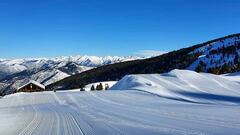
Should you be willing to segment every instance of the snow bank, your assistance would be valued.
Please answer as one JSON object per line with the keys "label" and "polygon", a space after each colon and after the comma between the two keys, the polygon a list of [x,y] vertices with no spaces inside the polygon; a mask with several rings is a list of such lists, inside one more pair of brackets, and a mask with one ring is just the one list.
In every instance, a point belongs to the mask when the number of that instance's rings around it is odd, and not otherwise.
{"label": "snow bank", "polygon": [[125,77],[113,86],[110,90],[140,90],[148,92],[155,94],[159,96],[173,99],[186,101],[199,103],[230,104],[240,104],[240,84],[234,81],[225,78],[221,76],[211,74],[203,73],[197,73],[193,71],[185,70],[172,70],[171,72],[162,74],[156,74],[134,75],[129,75]]}
{"label": "snow bank", "polygon": [[235,81],[240,83],[240,72],[234,72],[236,73],[231,73],[222,75],[222,77],[223,77],[230,80]]}

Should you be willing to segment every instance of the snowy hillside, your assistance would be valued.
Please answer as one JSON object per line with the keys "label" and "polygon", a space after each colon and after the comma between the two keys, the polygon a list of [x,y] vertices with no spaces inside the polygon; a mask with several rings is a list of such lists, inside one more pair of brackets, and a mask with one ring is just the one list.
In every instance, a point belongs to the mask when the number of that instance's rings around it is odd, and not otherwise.
{"label": "snowy hillside", "polygon": [[[240,104],[240,83],[234,81],[229,78],[225,78],[224,76],[216,75],[205,73],[197,73],[193,71],[183,70],[172,70],[171,72],[162,74],[154,74],[136,75],[132,75],[126,76],[111,88],[109,89],[116,90],[141,90],[149,92],[165,98],[174,99],[182,101],[185,101],[199,103],[225,104]],[[240,78],[240,76],[237,77]]]}
{"label": "snowy hillside", "polygon": [[238,82],[239,84],[240,82],[240,72],[237,72],[233,73],[223,74],[222,76],[227,79]]}
{"label": "snowy hillside", "polygon": [[209,72],[219,74],[231,72],[238,71],[240,70],[240,35],[235,35],[235,36],[222,39],[212,42],[194,50],[195,51],[190,52],[190,54],[200,55],[196,61],[191,64],[188,68],[188,69],[203,72]]}
{"label": "snowy hillside", "polygon": [[72,56],[68,57],[46,58],[33,58],[25,59],[3,60],[0,61],[0,91],[4,91],[5,94],[12,91],[18,87],[22,84],[30,80],[34,80],[43,84],[47,85],[60,80],[74,74],[80,73],[87,70],[104,65],[115,63],[132,60],[139,59],[141,57],[128,57],[108,56],[104,57],[90,56],[77,56],[73,57]]}

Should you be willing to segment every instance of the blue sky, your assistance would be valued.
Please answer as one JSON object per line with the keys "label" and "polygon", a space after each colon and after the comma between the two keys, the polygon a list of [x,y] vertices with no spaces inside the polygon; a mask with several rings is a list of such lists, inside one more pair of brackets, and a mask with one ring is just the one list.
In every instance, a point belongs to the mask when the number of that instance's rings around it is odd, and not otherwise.
{"label": "blue sky", "polygon": [[189,46],[215,38],[231,34],[240,32],[240,1],[236,0],[0,0],[0,58],[17,58],[40,57],[52,57],[66,55],[96,55],[100,56],[111,55],[118,55],[122,56],[140,54],[145,52],[149,53],[152,50],[163,52],[170,51]]}

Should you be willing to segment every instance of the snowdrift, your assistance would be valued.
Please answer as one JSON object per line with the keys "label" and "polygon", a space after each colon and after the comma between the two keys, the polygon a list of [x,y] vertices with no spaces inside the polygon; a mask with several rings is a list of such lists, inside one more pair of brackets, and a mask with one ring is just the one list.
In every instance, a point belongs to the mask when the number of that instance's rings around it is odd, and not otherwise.
{"label": "snowdrift", "polygon": [[236,72],[234,73],[224,74],[223,77],[230,80],[235,81],[240,83],[240,72]]}
{"label": "snowdrift", "polygon": [[[168,73],[160,74],[154,74],[134,75],[130,75],[126,76],[113,86],[110,90],[139,90],[149,92],[158,96],[164,97],[172,99],[191,102],[200,103],[226,104],[240,104],[240,83],[237,82],[228,77],[223,76],[204,73],[197,73],[193,71],[185,70],[179,70],[175,69]],[[236,80],[236,75],[235,78]]]}

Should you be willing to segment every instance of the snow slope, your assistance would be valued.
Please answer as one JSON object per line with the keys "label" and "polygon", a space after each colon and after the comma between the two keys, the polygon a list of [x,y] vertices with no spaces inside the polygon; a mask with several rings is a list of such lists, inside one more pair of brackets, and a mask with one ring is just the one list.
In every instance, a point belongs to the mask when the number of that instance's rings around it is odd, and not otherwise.
{"label": "snow slope", "polygon": [[222,75],[222,77],[223,77],[230,80],[235,81],[240,83],[240,72],[236,72],[234,73],[230,73]]}
{"label": "snow slope", "polygon": [[179,70],[175,69],[168,73],[160,74],[154,74],[148,75],[150,74],[140,75],[130,75],[125,77],[116,84],[110,89],[115,90],[130,90],[128,89],[141,90],[146,91],[157,95],[163,97],[179,100],[198,103],[224,104],[240,104],[240,83],[227,79],[221,76],[205,73],[197,73],[193,71],[185,70]]}
{"label": "snow slope", "polygon": [[227,134],[236,135],[240,134],[240,123],[239,119],[240,115],[240,106],[213,104],[214,105],[190,103],[167,99],[146,92],[133,90],[127,90],[125,91],[106,91],[84,92],[69,92],[69,91],[53,93],[54,92],[26,93],[19,93],[7,96],[0,99],[0,135],[7,135],[77,135],[131,135],[160,135],[225,135]]}

